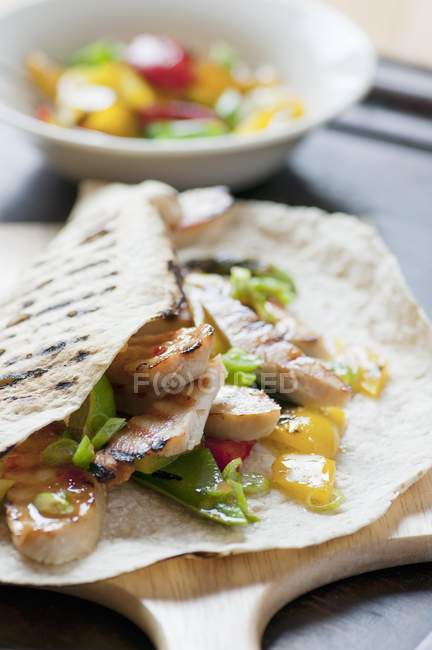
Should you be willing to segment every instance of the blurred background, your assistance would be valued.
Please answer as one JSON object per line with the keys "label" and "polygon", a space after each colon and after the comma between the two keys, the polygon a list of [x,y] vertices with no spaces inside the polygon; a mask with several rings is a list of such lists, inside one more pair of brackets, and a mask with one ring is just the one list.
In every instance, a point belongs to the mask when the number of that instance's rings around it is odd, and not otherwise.
{"label": "blurred background", "polygon": [[[356,21],[367,33],[382,56],[394,59],[399,61],[428,67],[432,67],[432,40],[431,36],[432,14],[432,0],[323,0],[336,7]],[[11,4],[17,0],[0,0],[0,6]]]}
{"label": "blurred background", "polygon": [[432,0],[326,0],[330,4],[338,8],[355,20],[368,34],[382,56],[422,66],[432,67],[432,40],[431,36],[432,14]]}
{"label": "blurred background", "polygon": [[[381,56],[376,82],[366,99],[327,125],[315,131],[292,151],[283,168],[262,184],[240,194],[242,198],[268,199],[298,205],[317,205],[328,211],[342,211],[357,215],[373,224],[399,259],[410,286],[428,314],[432,316],[432,256],[431,178],[432,174],[432,0],[324,0],[350,17],[366,31]],[[267,627],[263,646],[265,650],[284,650],[289,647],[305,650],[321,650],[325,637],[327,647],[336,650],[362,650],[389,646],[397,650],[413,650],[431,629],[432,565],[422,565],[417,568],[394,569],[344,581],[312,593],[284,608]],[[21,267],[54,233],[67,216],[76,197],[76,184],[63,178],[47,165],[42,155],[20,134],[0,124],[0,255],[1,273],[0,292],[13,284]],[[66,650],[78,647],[109,650],[152,650],[152,646],[131,623],[97,607],[55,594],[2,586],[0,590],[0,648]],[[1,8],[20,0],[0,0]],[[420,647],[432,648],[430,640]]]}

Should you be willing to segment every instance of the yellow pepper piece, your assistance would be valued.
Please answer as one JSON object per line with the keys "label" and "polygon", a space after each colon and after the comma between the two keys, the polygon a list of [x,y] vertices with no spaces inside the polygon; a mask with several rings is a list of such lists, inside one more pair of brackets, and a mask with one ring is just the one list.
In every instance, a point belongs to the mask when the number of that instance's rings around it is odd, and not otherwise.
{"label": "yellow pepper piece", "polygon": [[191,101],[211,106],[213,106],[221,94],[228,88],[238,88],[238,84],[227,69],[211,61],[203,60],[198,60],[194,66],[194,74],[195,80],[186,93],[186,98]]}
{"label": "yellow pepper piece", "polygon": [[118,97],[125,106],[133,110],[137,110],[148,107],[156,102],[157,98],[155,93],[149,84],[127,65],[120,62],[108,62],[94,66],[77,66],[72,69],[83,76],[89,84],[99,85],[108,87],[115,91]]}
{"label": "yellow pepper piece", "polygon": [[304,116],[305,112],[305,108],[303,103],[298,99],[293,99],[290,103],[291,117],[294,119],[300,118],[300,117]]}
{"label": "yellow pepper piece", "polygon": [[47,56],[43,52],[35,51],[28,56],[25,63],[27,71],[31,81],[39,90],[42,94],[51,99],[55,99],[57,83],[63,71],[61,67],[60,67]]}
{"label": "yellow pepper piece", "polygon": [[327,417],[335,423],[338,429],[339,434],[341,435],[345,432],[347,422],[346,421],[346,416],[344,410],[340,408],[334,407],[325,407],[321,408],[321,412]]}
{"label": "yellow pepper piece", "polygon": [[379,355],[361,346],[346,347],[340,342],[336,342],[336,349],[337,354],[333,363],[333,367],[335,371],[344,381],[350,385],[354,393],[360,393],[372,398],[379,398],[389,378],[388,365]]}
{"label": "yellow pepper piece", "polygon": [[252,113],[241,122],[238,125],[234,130],[235,133],[246,134],[255,133],[267,128],[276,115],[285,111],[289,111],[290,117],[294,119],[301,117],[304,113],[304,108],[302,104],[299,100],[289,100],[287,99],[265,109],[255,111]]}
{"label": "yellow pepper piece", "polygon": [[265,110],[253,112],[253,113],[241,122],[238,125],[234,130],[235,133],[242,134],[250,134],[258,132],[268,127],[276,112],[274,108],[269,110]]}
{"label": "yellow pepper piece", "polygon": [[105,110],[89,113],[85,119],[81,122],[81,126],[85,128],[104,132],[111,135],[125,137],[135,137],[139,135],[139,129],[135,118],[129,109],[117,102]]}
{"label": "yellow pepper piece", "polygon": [[309,507],[324,506],[331,503],[334,498],[335,464],[332,460],[316,454],[293,454],[280,455],[272,465],[272,480],[273,484],[293,499]]}
{"label": "yellow pepper piece", "polygon": [[298,407],[283,414],[280,422],[266,440],[280,450],[294,449],[305,454],[313,453],[325,456],[329,458],[335,458],[338,452],[340,440],[338,430],[338,425],[331,419],[318,410]]}
{"label": "yellow pepper piece", "polygon": [[369,353],[369,358],[370,364],[361,369],[359,391],[367,396],[374,398],[379,398],[388,380],[388,365],[384,362],[375,354]]}

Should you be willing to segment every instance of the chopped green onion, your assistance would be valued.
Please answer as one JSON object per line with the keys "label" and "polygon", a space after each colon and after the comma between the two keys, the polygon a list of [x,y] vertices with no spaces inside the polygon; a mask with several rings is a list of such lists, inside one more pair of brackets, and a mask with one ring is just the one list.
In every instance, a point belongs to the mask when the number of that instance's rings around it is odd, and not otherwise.
{"label": "chopped green onion", "polygon": [[239,470],[242,464],[241,458],[235,458],[229,462],[222,471],[222,475],[225,481],[230,479],[234,480],[238,480],[239,474],[240,474]]}
{"label": "chopped green onion", "polygon": [[230,128],[234,128],[238,121],[238,114],[242,99],[241,94],[236,90],[231,88],[224,91],[219,97],[215,106],[215,110],[219,117],[223,119],[228,124]]}
{"label": "chopped green onion", "polygon": [[105,446],[112,436],[116,433],[122,428],[126,421],[124,418],[109,418],[104,424],[98,431],[92,439],[93,448],[97,450]]}
{"label": "chopped green onion", "polygon": [[340,360],[337,360],[333,362],[328,362],[328,366],[340,379],[353,388],[355,387],[359,379],[361,371],[359,367],[354,367]]}
{"label": "chopped green onion", "polygon": [[95,451],[93,445],[91,441],[87,435],[85,435],[80,442],[73,456],[72,460],[75,465],[86,470],[95,457]]}
{"label": "chopped green onion", "polygon": [[262,359],[256,355],[249,353],[247,353],[238,348],[232,348],[222,355],[222,360],[226,369],[228,374],[226,379],[226,383],[241,386],[250,386],[254,384],[256,380],[255,370],[263,363]]}
{"label": "chopped green onion", "polygon": [[42,515],[52,516],[67,515],[73,513],[74,509],[66,492],[64,491],[54,493],[50,492],[43,492],[38,494],[32,502]]}
{"label": "chopped green onion", "polygon": [[249,522],[254,523],[260,521],[259,517],[258,517],[250,512],[245,494],[242,485],[238,482],[228,478],[227,482],[232,488],[235,495],[237,499],[238,504],[245,517]]}
{"label": "chopped green onion", "polygon": [[209,55],[210,59],[219,65],[226,68],[229,71],[234,70],[233,69],[238,63],[238,57],[236,52],[229,44],[224,41],[216,41],[210,46]]}
{"label": "chopped green onion", "polygon": [[159,121],[155,121],[148,126],[146,132],[147,136],[154,139],[182,139],[219,136],[227,133],[227,126],[221,120],[204,118],[204,119],[173,120]]}
{"label": "chopped green onion", "polygon": [[77,50],[69,59],[69,65],[75,66],[76,65],[98,65],[113,61],[119,60],[122,55],[123,47],[120,43],[100,40],[102,41],[97,41]]}
{"label": "chopped green onion", "polygon": [[15,481],[11,480],[4,479],[0,479],[0,505],[6,496],[9,489],[14,485]]}
{"label": "chopped green onion", "polygon": [[308,509],[318,513],[326,513],[333,512],[339,509],[341,505],[345,502],[346,498],[340,490],[336,489],[334,490],[333,499],[329,503],[325,504],[317,504],[313,502],[313,498],[310,498],[307,503],[307,507]]}
{"label": "chopped green onion", "polygon": [[222,476],[226,482],[232,489],[237,499],[240,508],[249,522],[254,522],[259,521],[259,518],[252,514],[249,509],[242,482],[242,476],[240,469],[243,461],[239,458],[235,458],[226,466],[222,472]]}
{"label": "chopped green onion", "polygon": [[242,484],[244,491],[247,496],[257,496],[265,494],[269,492],[270,488],[270,481],[264,476],[260,474],[254,473],[243,473],[242,478]]}
{"label": "chopped green onion", "polygon": [[268,492],[270,488],[270,483],[264,476],[257,474],[244,474],[240,471],[242,466],[242,460],[239,458],[235,458],[226,466],[222,472],[223,478],[232,488],[236,496],[241,509],[245,516],[250,522],[259,521],[259,518],[250,513],[247,502],[246,495],[259,495]]}
{"label": "chopped green onion", "polygon": [[255,473],[244,473],[240,471],[242,465],[242,461],[239,457],[231,461],[223,470],[222,475],[225,480],[233,480],[241,484],[245,494],[250,496],[266,494],[270,489],[270,481],[263,475]]}
{"label": "chopped green onion", "polygon": [[231,276],[232,296],[247,305],[253,308],[257,313],[261,320],[269,322],[274,322],[275,318],[271,311],[267,306],[269,299],[275,300],[282,305],[287,305],[293,300],[296,294],[295,287],[290,277],[284,272],[272,266],[266,267],[266,271],[259,271],[255,274],[248,268],[237,266],[231,267]]}
{"label": "chopped green onion", "polygon": [[42,455],[44,461],[50,465],[58,465],[70,463],[78,447],[78,443],[70,438],[61,438],[47,446]]}
{"label": "chopped green onion", "polygon": [[79,410],[72,414],[70,418],[68,427],[78,440],[82,434],[91,437],[97,433],[107,420],[116,416],[116,409],[113,390],[109,381],[105,375],[96,384]]}

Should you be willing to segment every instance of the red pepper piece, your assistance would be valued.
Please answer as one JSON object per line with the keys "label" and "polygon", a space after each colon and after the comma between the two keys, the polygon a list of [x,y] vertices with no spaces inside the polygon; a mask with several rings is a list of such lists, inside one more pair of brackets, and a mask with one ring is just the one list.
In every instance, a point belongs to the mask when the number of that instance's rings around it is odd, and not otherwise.
{"label": "red pepper piece", "polygon": [[42,121],[47,122],[52,122],[54,118],[54,116],[53,111],[51,107],[46,105],[40,105],[36,110],[35,114],[36,118]]}
{"label": "red pepper piece", "polygon": [[170,101],[162,104],[155,104],[140,111],[138,116],[142,124],[146,125],[155,121],[170,120],[208,119],[216,119],[217,116],[213,110],[205,106],[193,102],[179,101]]}
{"label": "red pepper piece", "polygon": [[191,56],[174,40],[166,36],[157,36],[149,34],[144,34],[135,38],[128,47],[126,53],[126,58],[129,64],[152,85],[160,88],[174,90],[181,90],[187,87],[194,79]]}
{"label": "red pepper piece", "polygon": [[240,441],[222,440],[210,437],[206,437],[204,443],[205,446],[210,450],[213,455],[220,470],[222,471],[229,462],[236,458],[240,458],[243,460],[249,455],[256,441]]}

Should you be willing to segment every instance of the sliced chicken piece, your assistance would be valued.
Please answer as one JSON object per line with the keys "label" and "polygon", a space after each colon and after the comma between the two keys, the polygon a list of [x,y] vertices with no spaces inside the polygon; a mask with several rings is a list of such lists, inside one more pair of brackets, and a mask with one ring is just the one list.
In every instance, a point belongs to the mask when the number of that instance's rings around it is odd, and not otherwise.
{"label": "sliced chicken piece", "polygon": [[212,405],[205,427],[205,433],[211,437],[237,441],[256,440],[270,434],[278,423],[281,410],[279,405],[264,392],[258,389],[228,385],[224,385],[219,391]]}
{"label": "sliced chicken piece", "polygon": [[220,357],[216,357],[209,365],[204,374],[178,394],[169,394],[148,404],[144,415],[133,417],[121,431],[115,435],[106,448],[98,453],[92,469],[99,480],[107,482],[110,486],[126,481],[134,471],[133,462],[149,455],[157,455],[165,457],[174,456],[192,449],[200,442],[212,402],[223,384],[226,373]]}
{"label": "sliced chicken piece", "polygon": [[[45,463],[42,456],[44,449],[59,438],[53,427],[48,427],[30,436],[28,440],[13,449],[4,459],[3,477],[15,482],[8,492],[5,505],[7,521],[15,547],[28,558],[46,564],[61,564],[84,557],[94,549],[99,539],[105,507],[105,490],[90,473],[71,465],[50,466]],[[47,492],[57,494],[67,499],[67,514],[49,515],[41,513],[34,503],[38,494]]]}
{"label": "sliced chicken piece", "polygon": [[273,305],[272,309],[278,317],[278,321],[275,325],[275,329],[282,337],[301,349],[304,354],[311,357],[325,359],[329,359],[329,353],[326,347],[323,337],[319,335],[305,325],[285,309]]}
{"label": "sliced chicken piece", "polygon": [[138,186],[138,190],[143,198],[149,200],[157,209],[168,228],[175,228],[180,222],[182,218],[182,210],[179,201],[179,194],[174,188],[160,181],[149,180],[144,182]]}
{"label": "sliced chicken piece", "polygon": [[[324,339],[300,321],[297,317],[290,313],[287,307],[282,307],[272,302],[269,307],[277,320],[275,327],[278,334],[301,350],[306,355],[318,358],[329,359],[329,354],[325,344]],[[228,296],[231,294],[231,285],[228,278],[210,272],[205,274],[206,282],[210,283],[218,290]],[[190,305],[194,318],[196,324],[205,322],[205,317],[203,308],[199,300],[194,301],[192,295],[188,298],[193,301]],[[199,282],[200,274],[193,272],[188,276],[193,284],[194,276]],[[211,268],[211,259],[205,259],[202,266]],[[199,266],[199,260],[195,260],[191,266]],[[222,264],[223,258],[220,259],[219,264]],[[234,260],[231,265],[235,265]],[[228,265],[229,261],[224,262]]]}
{"label": "sliced chicken piece", "polygon": [[278,393],[290,400],[305,405],[343,407],[351,397],[351,389],[319,360],[304,356],[301,350],[285,339],[273,325],[259,320],[254,311],[217,289],[210,283],[206,283],[205,276],[190,274],[185,284],[185,290],[191,304],[200,302],[209,318],[208,319],[224,336],[231,347],[237,347],[261,357],[263,362],[256,375],[267,392]]}
{"label": "sliced chicken piece", "polygon": [[115,385],[127,385],[133,393],[150,392],[160,395],[168,393],[179,386],[184,386],[193,381],[202,374],[207,366],[212,347],[214,330],[210,325],[204,324],[197,327],[186,328],[154,335],[134,335],[115,358],[107,373],[109,379]]}
{"label": "sliced chicken piece", "polygon": [[172,229],[174,243],[178,248],[190,245],[198,241],[199,237],[205,233],[214,233],[220,230],[230,217],[234,201],[227,188],[222,186],[206,188],[200,188],[186,191],[179,194],[178,198],[181,214],[181,218]]}

